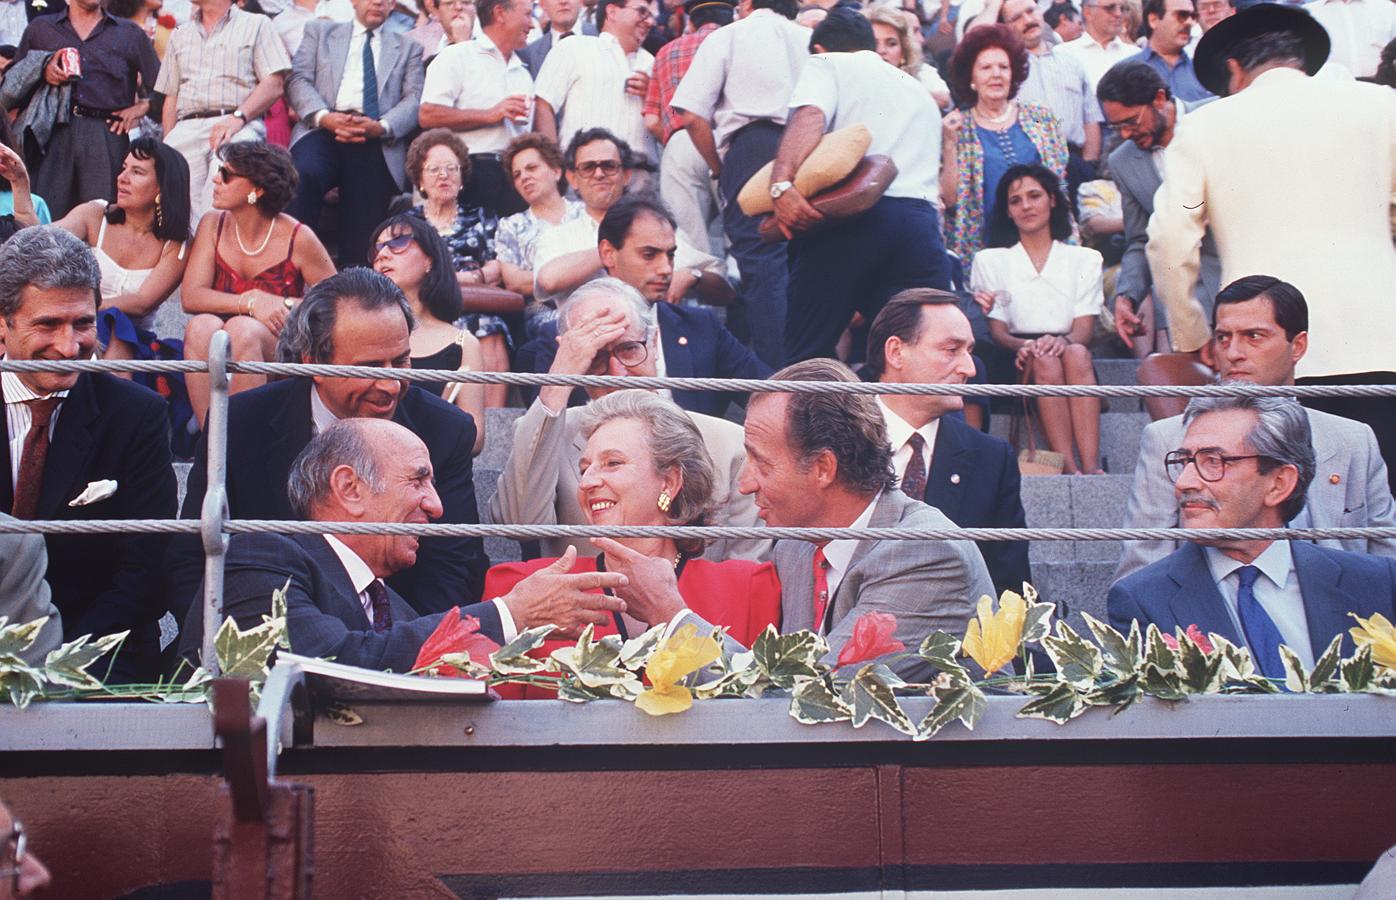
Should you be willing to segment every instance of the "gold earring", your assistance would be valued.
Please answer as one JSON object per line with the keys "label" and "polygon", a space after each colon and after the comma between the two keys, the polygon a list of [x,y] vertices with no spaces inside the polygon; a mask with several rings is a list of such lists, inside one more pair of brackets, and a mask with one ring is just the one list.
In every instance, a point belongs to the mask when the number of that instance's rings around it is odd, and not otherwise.
{"label": "gold earring", "polygon": [[159,230],[163,229],[164,223],[163,214],[163,210],[160,197],[158,194],[154,204],[154,220],[156,229]]}
{"label": "gold earring", "polygon": [[667,490],[662,490],[657,499],[657,506],[660,511],[664,513],[668,512],[672,504],[672,499]]}
{"label": "gold earring", "polygon": [[247,196],[248,205],[255,205],[258,200],[258,196],[255,190],[251,190]]}

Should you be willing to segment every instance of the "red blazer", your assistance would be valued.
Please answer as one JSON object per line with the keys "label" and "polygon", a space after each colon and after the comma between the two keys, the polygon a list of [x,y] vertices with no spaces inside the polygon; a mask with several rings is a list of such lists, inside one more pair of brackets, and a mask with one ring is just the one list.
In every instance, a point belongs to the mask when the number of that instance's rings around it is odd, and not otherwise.
{"label": "red blazer", "polygon": [[[678,580],[679,593],[693,611],[712,624],[727,626],[733,638],[749,647],[768,624],[779,627],[781,615],[781,587],[773,564],[739,560],[716,562],[696,558],[686,561]],[[501,597],[529,575],[553,563],[554,559],[504,563],[491,567],[486,574],[484,597]],[[555,698],[553,691],[517,685],[504,685],[497,689],[505,699]],[[558,648],[573,645],[573,640],[548,640],[530,655],[543,658]],[[597,571],[596,557],[577,558],[572,571],[578,573]],[[618,633],[613,621],[594,629],[595,638]]]}

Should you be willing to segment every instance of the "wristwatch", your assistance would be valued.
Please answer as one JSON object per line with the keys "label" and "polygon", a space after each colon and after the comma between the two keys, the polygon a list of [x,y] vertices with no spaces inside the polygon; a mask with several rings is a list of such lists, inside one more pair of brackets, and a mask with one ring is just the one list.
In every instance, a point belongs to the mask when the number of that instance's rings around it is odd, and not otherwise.
{"label": "wristwatch", "polygon": [[695,267],[692,267],[688,270],[695,283],[700,282],[703,276],[703,270]]}
{"label": "wristwatch", "polygon": [[773,200],[779,199],[784,193],[793,187],[793,182],[789,181],[773,182],[770,187],[770,195]]}
{"label": "wristwatch", "polygon": [[240,109],[234,109],[230,115],[238,118],[245,123],[249,120],[247,114]]}

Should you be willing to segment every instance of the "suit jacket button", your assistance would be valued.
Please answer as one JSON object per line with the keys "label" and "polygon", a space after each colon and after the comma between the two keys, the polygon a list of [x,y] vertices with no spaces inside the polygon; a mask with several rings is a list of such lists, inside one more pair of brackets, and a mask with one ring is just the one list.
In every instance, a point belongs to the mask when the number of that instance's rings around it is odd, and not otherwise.
{"label": "suit jacket button", "polygon": [[959,484],[961,480],[959,473],[953,473],[950,478],[950,482],[953,484]]}
{"label": "suit jacket button", "polygon": [[1329,479],[1330,483],[1336,485],[1341,482],[1341,475],[1334,473],[1336,474],[1331,474]]}

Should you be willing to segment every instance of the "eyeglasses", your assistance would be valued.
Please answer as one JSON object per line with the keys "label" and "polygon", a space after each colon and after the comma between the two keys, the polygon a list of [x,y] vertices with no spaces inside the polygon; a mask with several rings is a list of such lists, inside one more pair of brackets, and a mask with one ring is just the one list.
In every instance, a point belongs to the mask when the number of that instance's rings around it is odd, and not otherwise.
{"label": "eyeglasses", "polygon": [[7,878],[14,879],[13,893],[18,894],[18,882],[26,857],[27,842],[24,828],[22,823],[16,819],[13,823],[11,831],[6,837],[4,844],[0,846],[0,879]]}
{"label": "eyeglasses", "polygon": [[1130,119],[1120,122],[1107,122],[1106,125],[1122,136],[1126,136],[1128,134],[1141,129],[1141,123],[1144,116],[1150,108],[1147,104],[1141,107],[1138,113]]}
{"label": "eyeglasses", "polygon": [[585,177],[592,178],[599,176],[611,177],[619,173],[622,168],[622,163],[615,160],[604,160],[602,161],[592,161],[581,163],[576,166],[576,171]]}
{"label": "eyeglasses", "polygon": [[226,165],[220,165],[217,171],[217,173],[221,181],[226,184],[237,178],[245,178],[246,176],[232,170]]}
{"label": "eyeglasses", "polygon": [[648,5],[641,5],[639,6],[627,6],[623,8],[635,13],[639,19],[649,19],[653,18],[653,12]]}
{"label": "eyeglasses", "polygon": [[624,341],[607,350],[603,350],[599,352],[590,367],[587,374],[603,374],[607,368],[608,357],[612,357],[628,368],[632,368],[642,363],[646,360],[648,353],[646,345],[638,341]]}
{"label": "eyeglasses", "polygon": [[409,232],[373,243],[370,261],[377,258],[385,249],[389,251],[394,255],[399,255],[407,250],[414,240],[413,235]]}
{"label": "eyeglasses", "polygon": [[442,164],[425,167],[424,173],[429,176],[436,177],[452,175],[460,172],[462,167],[458,164]]}
{"label": "eyeglasses", "polygon": [[1189,10],[1174,10],[1170,12],[1177,22],[1184,23],[1194,20],[1196,17],[1196,13]]}
{"label": "eyeglasses", "polygon": [[1165,468],[1171,480],[1176,482],[1189,464],[1194,464],[1202,481],[1211,483],[1220,481],[1225,476],[1226,468],[1229,463],[1251,459],[1274,459],[1265,455],[1226,455],[1216,450],[1202,450],[1191,454],[1182,450],[1169,452],[1164,459]]}

